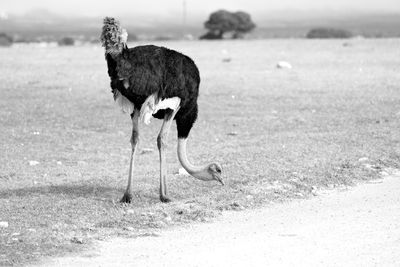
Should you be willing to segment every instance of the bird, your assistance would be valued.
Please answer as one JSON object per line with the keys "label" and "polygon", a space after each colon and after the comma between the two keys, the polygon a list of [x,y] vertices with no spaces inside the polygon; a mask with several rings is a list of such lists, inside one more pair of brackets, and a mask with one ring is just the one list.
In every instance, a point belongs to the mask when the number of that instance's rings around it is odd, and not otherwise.
{"label": "bird", "polygon": [[220,164],[215,162],[202,166],[196,166],[189,161],[187,154],[187,142],[189,134],[198,116],[198,105],[197,101],[199,93],[200,77],[199,71],[193,60],[188,56],[174,50],[159,46],[151,45],[144,45],[128,48],[127,43],[128,34],[126,30],[121,28],[119,20],[112,17],[104,17],[100,40],[104,48],[111,88],[114,99],[123,111],[130,114],[132,123],[130,166],[127,187],[120,202],[131,203],[133,196],[133,190],[132,181],[134,173],[135,157],[138,147],[141,126],[149,123],[152,117],[163,120],[160,131],[157,137],[157,145],[159,153],[160,169],[160,178],[159,197],[162,202],[170,202],[171,199],[167,191],[166,154],[167,140],[170,128],[174,120],[176,121],[178,145],[177,152],[179,161],[183,168],[194,178],[205,181],[216,181],[223,185],[222,168]]}

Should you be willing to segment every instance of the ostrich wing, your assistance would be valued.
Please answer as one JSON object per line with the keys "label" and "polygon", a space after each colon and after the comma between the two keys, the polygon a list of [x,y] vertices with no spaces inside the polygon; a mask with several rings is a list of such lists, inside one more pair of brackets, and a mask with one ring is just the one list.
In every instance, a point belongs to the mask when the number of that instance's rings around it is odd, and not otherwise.
{"label": "ostrich wing", "polygon": [[149,96],[162,88],[162,82],[165,65],[161,49],[154,46],[143,46],[124,50],[119,60],[118,59],[116,68],[118,79],[123,80],[127,82],[127,91],[136,95]]}

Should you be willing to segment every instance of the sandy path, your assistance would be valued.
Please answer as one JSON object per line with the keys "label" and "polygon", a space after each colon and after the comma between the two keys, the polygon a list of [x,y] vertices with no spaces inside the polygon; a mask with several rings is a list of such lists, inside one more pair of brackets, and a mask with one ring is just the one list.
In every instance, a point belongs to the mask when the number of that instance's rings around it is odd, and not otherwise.
{"label": "sandy path", "polygon": [[194,225],[165,231],[158,237],[146,237],[135,239],[117,239],[99,244],[96,256],[88,256],[57,258],[42,266],[400,266],[400,176],[390,176],[382,180],[360,185],[347,191],[332,191],[309,200],[297,200],[257,210],[227,213],[215,223]]}

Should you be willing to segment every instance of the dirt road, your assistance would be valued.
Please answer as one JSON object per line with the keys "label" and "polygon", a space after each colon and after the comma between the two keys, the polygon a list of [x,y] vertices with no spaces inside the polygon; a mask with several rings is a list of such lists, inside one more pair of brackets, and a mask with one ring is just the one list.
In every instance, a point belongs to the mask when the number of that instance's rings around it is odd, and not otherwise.
{"label": "dirt road", "polygon": [[97,252],[77,257],[58,258],[42,266],[246,266],[400,266],[400,175],[394,175],[343,191],[331,191],[309,200],[297,200],[257,210],[227,213],[215,223],[194,225],[162,232],[160,236],[131,239],[116,239],[99,244]]}

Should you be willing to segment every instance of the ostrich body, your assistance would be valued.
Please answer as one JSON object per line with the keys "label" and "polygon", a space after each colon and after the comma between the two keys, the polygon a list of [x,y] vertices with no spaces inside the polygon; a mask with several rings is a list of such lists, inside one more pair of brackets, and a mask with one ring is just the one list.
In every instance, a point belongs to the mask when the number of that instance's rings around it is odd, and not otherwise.
{"label": "ostrich body", "polygon": [[199,71],[192,59],[187,56],[173,50],[152,45],[139,46],[129,49],[126,44],[127,38],[126,30],[120,28],[119,22],[113,18],[105,17],[101,38],[102,44],[105,48],[105,53],[114,99],[123,109],[131,114],[132,126],[131,144],[132,148],[128,184],[121,202],[132,202],[132,180],[134,168],[134,161],[139,139],[139,125],[141,120],[148,125],[151,117],[163,119],[163,123],[157,139],[160,161],[160,201],[169,202],[166,183],[166,161],[165,154],[168,133],[173,120],[176,120],[178,139],[178,159],[187,172],[195,178],[206,181],[214,180],[224,184],[221,175],[221,166],[217,163],[213,163],[203,166],[196,166],[190,163],[187,157],[186,146],[190,131],[197,118],[198,110],[197,100],[200,80]]}

